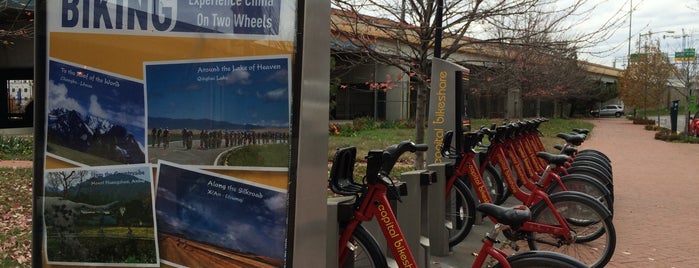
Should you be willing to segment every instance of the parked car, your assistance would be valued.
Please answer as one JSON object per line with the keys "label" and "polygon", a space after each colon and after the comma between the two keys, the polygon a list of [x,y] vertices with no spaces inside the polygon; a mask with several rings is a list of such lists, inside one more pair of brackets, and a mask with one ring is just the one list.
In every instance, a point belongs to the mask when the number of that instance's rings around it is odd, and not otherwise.
{"label": "parked car", "polygon": [[689,134],[696,137],[699,137],[699,112],[696,112],[693,117],[690,117],[689,128]]}
{"label": "parked car", "polygon": [[592,110],[591,109],[590,114],[595,117],[607,116],[611,116],[620,117],[624,115],[624,108],[620,105],[607,105],[599,109]]}

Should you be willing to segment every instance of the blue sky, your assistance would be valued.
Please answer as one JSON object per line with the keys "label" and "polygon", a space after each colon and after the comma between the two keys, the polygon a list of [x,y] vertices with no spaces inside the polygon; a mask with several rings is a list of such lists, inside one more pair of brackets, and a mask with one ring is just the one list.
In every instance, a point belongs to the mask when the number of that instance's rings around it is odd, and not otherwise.
{"label": "blue sky", "polygon": [[63,108],[76,111],[83,115],[91,115],[108,120],[114,124],[126,127],[140,143],[144,145],[145,133],[145,101],[144,88],[141,83],[124,79],[111,75],[55,61],[50,61],[49,66],[48,101],[48,109]]}
{"label": "blue sky", "polygon": [[[145,73],[149,117],[161,117],[177,119],[208,119],[238,124],[254,124],[264,126],[288,127],[289,123],[289,59],[285,56],[277,58],[229,60],[225,61],[160,63],[146,64]],[[269,67],[264,69],[259,66]]]}
{"label": "blue sky", "polygon": [[[243,252],[251,252],[261,255],[280,259],[284,259],[287,217],[286,211],[287,193],[213,175],[180,168],[176,166],[161,163],[159,167],[156,206],[159,231],[180,234],[192,240],[220,246],[221,247]],[[239,189],[247,189],[252,193],[261,194],[261,198],[239,193]],[[226,186],[226,190],[218,188],[209,183]],[[222,195],[219,197],[212,195],[210,191],[216,191]],[[224,198],[226,193],[231,198]]]}

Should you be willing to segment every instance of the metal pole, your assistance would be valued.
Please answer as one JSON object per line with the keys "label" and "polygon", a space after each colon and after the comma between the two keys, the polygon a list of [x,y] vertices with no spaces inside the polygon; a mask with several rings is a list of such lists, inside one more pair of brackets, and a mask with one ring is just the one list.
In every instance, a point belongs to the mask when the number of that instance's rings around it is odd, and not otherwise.
{"label": "metal pole", "polygon": [[443,28],[442,30],[443,16],[444,0],[437,0],[437,7],[435,19],[436,30],[435,34],[435,38],[434,57],[437,58],[441,58],[441,52],[442,34]]}
{"label": "metal pole", "polygon": [[629,28],[628,41],[627,60],[626,67],[627,69],[630,64],[630,52],[631,48],[632,28],[632,21],[633,5],[633,1],[631,0],[629,8],[630,8],[629,15]]}

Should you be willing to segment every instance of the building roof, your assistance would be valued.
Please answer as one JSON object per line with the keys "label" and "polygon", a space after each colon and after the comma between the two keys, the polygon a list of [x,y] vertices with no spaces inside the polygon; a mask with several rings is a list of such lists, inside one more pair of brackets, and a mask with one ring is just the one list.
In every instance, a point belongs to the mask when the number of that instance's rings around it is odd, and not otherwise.
{"label": "building roof", "polygon": [[[348,12],[332,8],[331,13],[332,31],[346,31],[350,32],[354,31],[361,32],[366,35],[366,38],[372,38],[377,45],[382,40],[390,42],[395,42],[391,36],[389,28],[379,26],[386,26],[395,27],[392,29],[407,29],[418,26],[401,23],[386,19]],[[483,40],[464,36],[461,40],[469,43],[459,48],[459,52],[468,55],[475,56],[479,58],[486,58],[495,59],[512,57],[511,55],[507,55],[499,49],[494,49],[493,46],[501,46],[504,44],[489,43]],[[591,74],[612,78],[617,78],[621,76],[623,70],[607,66],[579,60],[581,67]],[[408,42],[417,42],[417,37],[413,38],[407,37]],[[336,36],[340,43],[350,41],[348,40],[343,40],[342,37]],[[452,42],[447,37],[441,44],[448,44]],[[513,45],[513,49],[518,46]]]}

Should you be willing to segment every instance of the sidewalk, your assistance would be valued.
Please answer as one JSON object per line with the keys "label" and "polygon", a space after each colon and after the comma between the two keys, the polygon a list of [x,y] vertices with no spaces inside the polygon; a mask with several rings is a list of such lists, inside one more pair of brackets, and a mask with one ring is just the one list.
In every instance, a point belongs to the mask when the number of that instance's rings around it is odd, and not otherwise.
{"label": "sidewalk", "polygon": [[33,162],[31,161],[17,160],[0,160],[0,168],[33,168]]}
{"label": "sidewalk", "polygon": [[654,132],[644,130],[643,126],[633,125],[631,121],[624,119],[601,118],[590,121],[595,124],[591,139],[583,144],[584,148],[598,149],[608,155],[613,161],[615,204],[614,222],[617,235],[616,253],[607,267],[699,267],[699,255],[693,254],[699,247],[699,240],[694,232],[699,227],[699,215],[697,211],[699,203],[699,144],[670,143],[654,139]]}
{"label": "sidewalk", "polygon": [[[663,267],[668,268],[699,267],[699,255],[694,254],[699,246],[699,241],[694,231],[699,227],[699,144],[668,143],[654,139],[654,132],[645,130],[642,125],[633,125],[631,121],[621,118],[600,118],[589,121],[595,125],[590,139],[583,144],[582,148],[596,149],[605,153],[612,159],[615,199],[614,224],[617,236],[617,242],[614,255],[606,267]],[[452,254],[445,257],[431,256],[431,268],[470,267],[474,258],[473,254],[482,246],[480,240],[493,224],[486,220],[483,224],[475,226],[465,241],[453,248]],[[511,197],[506,203],[513,202]]]}

